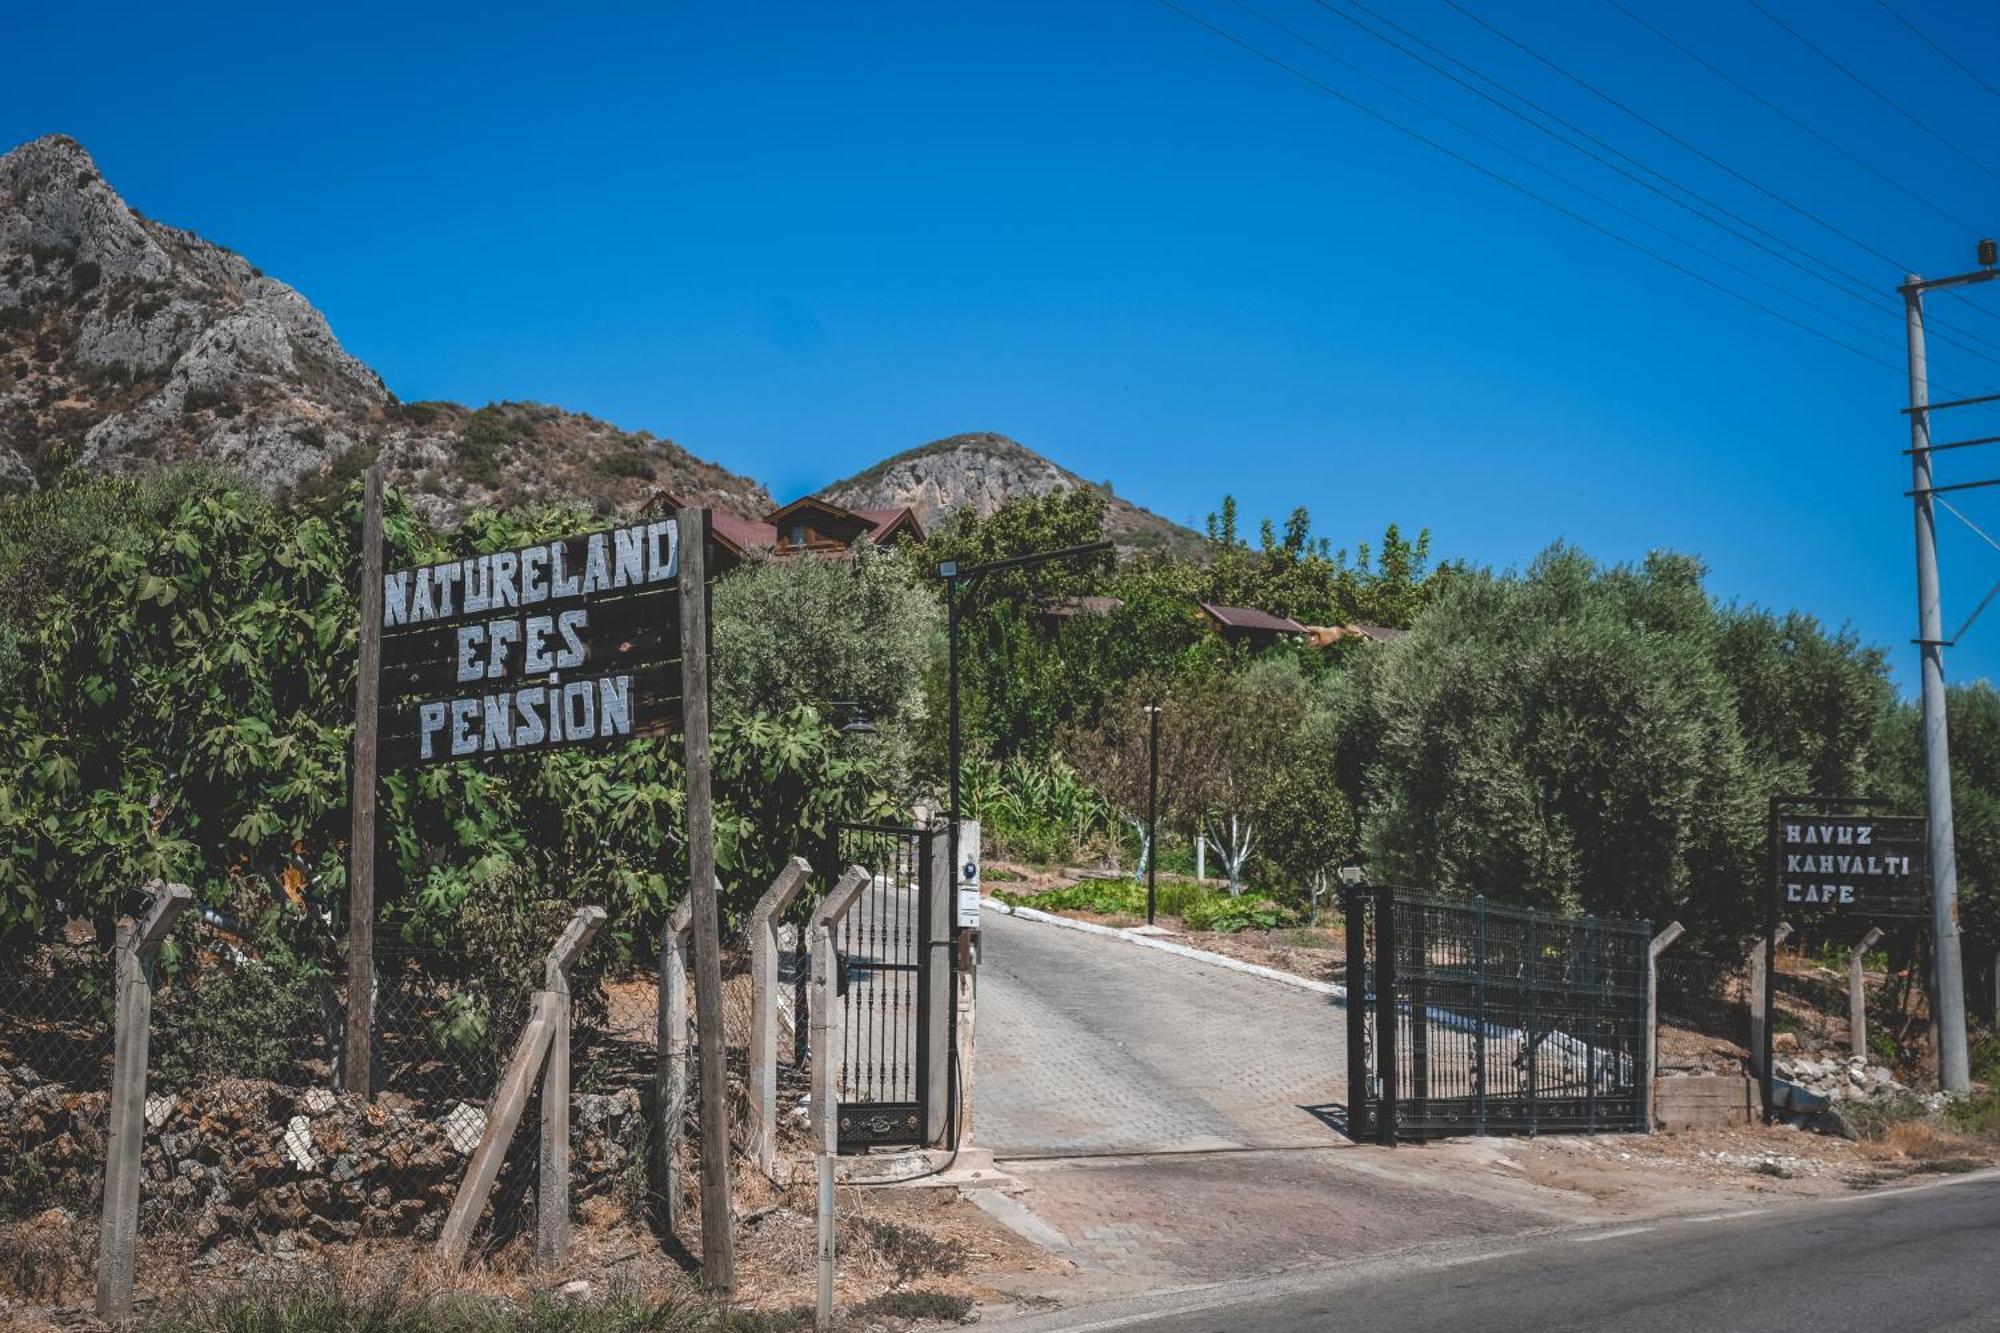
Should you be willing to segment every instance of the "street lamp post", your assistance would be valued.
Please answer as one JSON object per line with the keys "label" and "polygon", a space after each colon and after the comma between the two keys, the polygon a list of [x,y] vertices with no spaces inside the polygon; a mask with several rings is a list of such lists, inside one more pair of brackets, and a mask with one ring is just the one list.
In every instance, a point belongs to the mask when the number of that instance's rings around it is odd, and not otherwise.
{"label": "street lamp post", "polygon": [[1147,899],[1147,924],[1154,925],[1156,906],[1156,877],[1158,855],[1157,836],[1159,735],[1161,707],[1157,704],[1149,704],[1145,709],[1150,719],[1149,748],[1149,783],[1148,828],[1146,849]]}
{"label": "street lamp post", "polygon": [[945,581],[947,606],[948,703],[947,741],[949,826],[946,834],[954,879],[964,873],[960,862],[959,823],[962,818],[960,772],[962,764],[962,743],[958,684],[959,680],[958,630],[962,614],[961,583],[970,591],[979,576],[1004,570],[1032,568],[1057,561],[1108,553],[1114,548],[1111,541],[1101,541],[964,566],[948,560],[938,564],[938,575]]}

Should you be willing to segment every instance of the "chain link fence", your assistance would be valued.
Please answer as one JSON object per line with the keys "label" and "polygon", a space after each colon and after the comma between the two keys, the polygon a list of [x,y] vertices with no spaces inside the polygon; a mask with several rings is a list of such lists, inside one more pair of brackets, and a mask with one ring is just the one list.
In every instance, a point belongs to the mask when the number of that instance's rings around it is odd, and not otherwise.
{"label": "chain link fence", "polygon": [[86,931],[76,931],[47,944],[0,948],[0,1225],[28,1221],[54,1208],[80,1214],[94,1209],[101,1194],[113,1045],[110,953]]}
{"label": "chain link fence", "polygon": [[1750,986],[1747,952],[1725,943],[1720,948],[1676,942],[1656,960],[1659,1074],[1739,1071],[1746,1066],[1750,1030],[1749,1000]]}

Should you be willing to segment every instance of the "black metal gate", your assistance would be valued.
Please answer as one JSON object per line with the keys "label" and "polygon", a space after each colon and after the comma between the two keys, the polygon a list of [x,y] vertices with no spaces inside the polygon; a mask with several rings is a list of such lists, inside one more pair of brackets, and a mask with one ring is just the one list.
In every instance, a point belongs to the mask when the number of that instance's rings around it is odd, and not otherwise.
{"label": "black metal gate", "polygon": [[839,1148],[843,1153],[873,1146],[923,1145],[926,1141],[930,1004],[925,942],[930,939],[934,841],[943,831],[849,822],[832,827],[825,864],[828,884],[852,865],[868,869],[872,877],[834,935],[843,968]]}
{"label": "black metal gate", "polygon": [[1346,895],[1350,1133],[1392,1144],[1401,1136],[1424,1138],[1461,1134],[1643,1131],[1646,1127],[1646,1007],[1650,924],[1556,916],[1473,901],[1446,901],[1388,888],[1362,888]]}

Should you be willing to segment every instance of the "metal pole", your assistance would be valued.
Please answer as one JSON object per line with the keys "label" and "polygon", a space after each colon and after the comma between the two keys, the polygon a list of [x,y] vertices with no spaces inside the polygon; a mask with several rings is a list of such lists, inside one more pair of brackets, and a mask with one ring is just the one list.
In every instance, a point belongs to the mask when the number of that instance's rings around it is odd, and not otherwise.
{"label": "metal pole", "polygon": [[959,696],[958,628],[959,624],[958,584],[956,568],[952,566],[946,576],[948,643],[948,823],[947,836],[954,883],[954,905],[956,880],[960,865],[959,822],[961,818],[961,726]]}
{"label": "metal pole", "polygon": [[1932,487],[1927,372],[1921,293],[1914,273],[1906,278],[1906,320],[1921,663],[1922,723],[1926,769],[1928,848],[1931,875],[1935,1010],[1939,1034],[1940,1085],[1944,1091],[1957,1094],[1970,1090],[1960,939],[1957,915],[1956,867],[1945,686],[1942,660],[1943,640]]}
{"label": "metal pole", "polygon": [[1156,872],[1158,855],[1157,834],[1158,810],[1158,776],[1160,707],[1157,703],[1147,706],[1150,717],[1148,834],[1146,848],[1147,870],[1147,924],[1152,925],[1155,919],[1156,905]]}

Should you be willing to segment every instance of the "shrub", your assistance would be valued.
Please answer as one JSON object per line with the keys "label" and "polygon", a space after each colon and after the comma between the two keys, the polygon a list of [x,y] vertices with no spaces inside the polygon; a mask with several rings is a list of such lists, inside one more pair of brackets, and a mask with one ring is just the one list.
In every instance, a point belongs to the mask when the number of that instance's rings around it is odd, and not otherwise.
{"label": "shrub", "polygon": [[633,478],[653,479],[654,466],[651,460],[636,451],[618,451],[599,455],[593,461],[592,467],[601,475],[612,479]]}
{"label": "shrub", "polygon": [[985,759],[968,759],[961,769],[962,799],[967,810],[982,822],[982,846],[990,853],[1036,864],[1049,864],[1069,859],[1092,839],[1113,830],[1111,806],[1059,755],[1040,761],[1017,755],[1001,764]]}
{"label": "shrub", "polygon": [[1955,1099],[1946,1106],[1945,1116],[1947,1124],[1962,1132],[2000,1139],[2000,1087],[1990,1087],[1985,1092]]}
{"label": "shrub", "polygon": [[[1157,884],[1156,915],[1178,918],[1190,930],[1232,933],[1246,929],[1273,929],[1296,924],[1296,914],[1265,897],[1253,894],[1234,899],[1197,881],[1166,880]],[[993,896],[1009,905],[1026,906],[1045,911],[1078,911],[1113,917],[1144,917],[1146,901],[1145,884],[1125,878],[1085,879],[1066,888],[1038,894],[996,892]]]}
{"label": "shrub", "polygon": [[1928,1119],[1929,1109],[1922,1097],[1909,1091],[1898,1091],[1889,1094],[1846,1102],[1841,1105],[1841,1114],[1858,1138],[1871,1141],[1882,1141],[1896,1125]]}
{"label": "shrub", "polygon": [[1184,925],[1191,930],[1233,933],[1248,929],[1269,930],[1296,924],[1298,919],[1295,913],[1270,899],[1256,895],[1245,895],[1240,897],[1214,896],[1191,905],[1181,914]]}

